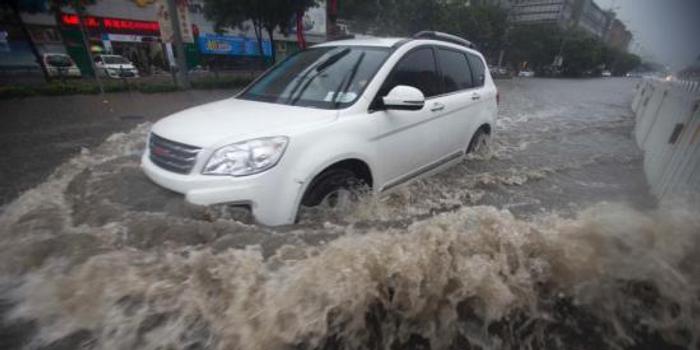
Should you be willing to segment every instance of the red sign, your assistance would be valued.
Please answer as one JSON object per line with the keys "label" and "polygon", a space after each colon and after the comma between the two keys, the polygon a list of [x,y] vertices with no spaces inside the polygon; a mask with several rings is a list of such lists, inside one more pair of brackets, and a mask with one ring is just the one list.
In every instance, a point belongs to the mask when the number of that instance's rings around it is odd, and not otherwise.
{"label": "red sign", "polygon": [[[112,18],[104,18],[87,16],[85,24],[86,22],[87,27],[95,28],[101,26],[106,30],[120,32],[135,32],[140,33],[147,32],[150,34],[159,34],[159,26],[158,22],[131,20]],[[71,26],[77,26],[79,22],[78,16],[73,14],[63,14],[60,19],[64,25]]]}

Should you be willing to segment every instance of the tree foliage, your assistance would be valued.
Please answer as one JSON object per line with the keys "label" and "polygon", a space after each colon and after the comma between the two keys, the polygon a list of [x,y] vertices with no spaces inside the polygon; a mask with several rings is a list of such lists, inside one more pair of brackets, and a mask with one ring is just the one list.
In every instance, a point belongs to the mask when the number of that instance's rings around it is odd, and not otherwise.
{"label": "tree foliage", "polygon": [[234,1],[228,0],[205,0],[204,12],[206,17],[214,22],[216,31],[221,31],[225,28],[234,28],[242,25],[245,21],[250,20],[257,39],[259,52],[263,53],[263,32],[267,33],[272,45],[272,61],[276,59],[274,35],[275,28],[286,34],[291,26],[295,14],[299,11],[303,12],[316,5],[316,0],[238,0]]}
{"label": "tree foliage", "polygon": [[[505,64],[517,69],[528,68],[540,71],[555,71],[570,76],[580,76],[608,68],[616,75],[624,74],[639,65],[639,58],[620,50],[607,47],[603,41],[578,30],[566,30],[554,25],[527,25],[513,26],[508,23],[508,13],[503,9],[485,2],[472,1],[470,6],[465,1],[406,0],[344,0],[339,3],[339,13],[342,18],[348,21],[351,31],[383,36],[408,36],[420,30],[438,30],[465,37],[474,43],[493,63],[501,52],[505,52]],[[564,58],[563,65],[556,68],[552,66],[556,56],[561,54]]]}

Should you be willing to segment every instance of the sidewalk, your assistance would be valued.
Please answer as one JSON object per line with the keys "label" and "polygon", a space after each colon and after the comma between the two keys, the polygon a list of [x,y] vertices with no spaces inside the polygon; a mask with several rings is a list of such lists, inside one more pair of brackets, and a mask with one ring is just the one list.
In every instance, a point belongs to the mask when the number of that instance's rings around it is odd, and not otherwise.
{"label": "sidewalk", "polygon": [[100,143],[112,133],[129,130],[139,123],[156,120],[185,108],[232,96],[235,91],[227,90],[190,90],[168,93],[143,94],[138,92],[105,94],[105,101],[98,95],[85,95],[46,97],[33,97],[21,99],[0,100],[0,108],[3,112],[0,118],[0,147],[3,151],[3,155],[0,159],[0,206],[6,204],[24,191],[43,181],[52,172],[55,167],[79,152],[82,147],[92,147]]}

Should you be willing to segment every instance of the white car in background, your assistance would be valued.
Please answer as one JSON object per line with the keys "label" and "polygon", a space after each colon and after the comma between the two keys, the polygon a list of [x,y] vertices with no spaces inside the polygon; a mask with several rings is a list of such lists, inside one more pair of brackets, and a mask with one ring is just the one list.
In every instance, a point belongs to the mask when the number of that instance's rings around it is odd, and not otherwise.
{"label": "white car in background", "polygon": [[518,77],[533,77],[535,76],[535,72],[531,70],[523,70],[518,72]]}
{"label": "white car in background", "polygon": [[62,53],[46,53],[42,55],[42,63],[46,69],[49,76],[53,78],[68,77],[77,78],[81,77],[81,72],[75,63],[69,55]]}
{"label": "white car in background", "polygon": [[269,226],[295,223],[300,206],[339,206],[356,197],[358,188],[367,187],[374,193],[383,193],[415,179],[435,173],[461,161],[466,153],[478,151],[488,144],[497,113],[497,91],[484,59],[466,40],[442,33],[422,32],[410,39],[391,38],[351,39],[324,43],[294,54],[272,68],[235,97],[181,111],[157,122],[152,128],[142,160],[142,168],[147,176],[161,186],[183,194],[189,202],[201,205],[226,204],[247,206],[259,222]]}
{"label": "white car in background", "polygon": [[604,77],[612,77],[612,72],[608,70],[604,70],[603,72],[602,70],[601,76]]}
{"label": "white car in background", "polygon": [[122,56],[118,55],[112,55],[102,54],[94,57],[95,65],[99,74],[112,78],[118,79],[119,78],[134,78],[139,77],[138,69],[129,60]]}

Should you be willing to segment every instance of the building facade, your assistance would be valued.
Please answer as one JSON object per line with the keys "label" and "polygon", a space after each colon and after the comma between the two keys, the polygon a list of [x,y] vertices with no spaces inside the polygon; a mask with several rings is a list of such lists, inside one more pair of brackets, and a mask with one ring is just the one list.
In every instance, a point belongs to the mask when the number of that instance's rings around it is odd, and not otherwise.
{"label": "building facade", "polygon": [[628,51],[633,35],[619,19],[614,19],[611,24],[609,30],[608,29],[607,43],[611,46],[624,51]]}
{"label": "building facade", "polygon": [[[128,58],[143,72],[147,74],[153,69],[168,69],[172,63],[172,47],[163,40],[158,19],[159,0],[101,0],[87,7],[87,27],[89,47],[85,47],[80,34],[78,18],[69,8],[64,8],[60,14],[44,13],[33,14],[23,13],[22,18],[30,31],[32,39],[41,53],[68,53],[85,73],[91,73],[87,52],[120,54]],[[225,69],[246,68],[257,65],[261,57],[269,57],[272,51],[270,41],[265,37],[263,41],[263,53],[258,49],[257,40],[251,23],[245,23],[221,33],[215,32],[213,23],[204,17],[204,2],[200,0],[187,0],[187,17],[191,28],[193,41],[185,43],[188,67],[218,65]],[[0,70],[14,69],[12,67],[38,67],[25,38],[17,28],[16,23],[0,23]],[[303,26],[305,40],[309,43],[326,41],[326,2],[321,2],[321,6],[309,9],[304,15]],[[289,28],[284,35],[280,30],[274,33],[277,57],[283,57],[297,48],[296,28]]]}
{"label": "building facade", "polygon": [[593,0],[510,0],[508,6],[510,10],[510,21],[515,24],[554,24],[566,29],[574,28],[578,28],[587,32],[594,36],[603,39],[607,36],[608,30],[614,15],[601,9]]}
{"label": "building facade", "polygon": [[592,0],[577,0],[575,3],[575,26],[599,38],[603,39],[607,36],[608,29],[613,18],[614,14],[604,11]]}
{"label": "building facade", "polygon": [[570,27],[574,22],[575,18],[576,0],[511,0],[510,14],[509,18],[512,23],[524,25],[531,24],[554,24],[564,28]]}

